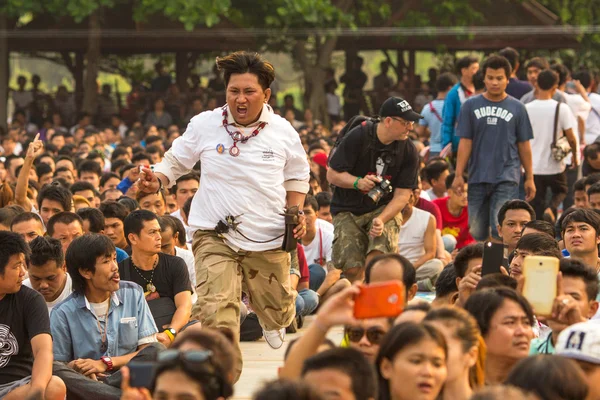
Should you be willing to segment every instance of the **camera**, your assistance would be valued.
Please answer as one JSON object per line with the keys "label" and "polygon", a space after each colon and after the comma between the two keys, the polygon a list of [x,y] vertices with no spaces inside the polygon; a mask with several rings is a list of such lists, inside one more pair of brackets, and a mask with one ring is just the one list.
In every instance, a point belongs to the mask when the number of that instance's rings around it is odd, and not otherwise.
{"label": "camera", "polygon": [[373,202],[377,204],[381,199],[383,197],[387,194],[392,193],[393,189],[390,181],[386,179],[382,179],[376,186],[367,193],[367,195]]}

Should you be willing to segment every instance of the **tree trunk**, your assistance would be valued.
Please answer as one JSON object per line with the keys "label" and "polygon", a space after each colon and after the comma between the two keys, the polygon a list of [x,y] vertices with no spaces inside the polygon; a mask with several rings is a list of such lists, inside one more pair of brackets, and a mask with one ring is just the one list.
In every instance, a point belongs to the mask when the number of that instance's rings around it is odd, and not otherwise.
{"label": "tree trunk", "polygon": [[101,28],[99,10],[90,15],[89,20],[88,50],[86,54],[86,70],[84,86],[83,111],[93,115],[96,114],[98,89],[97,85],[98,67],[101,54],[100,55],[101,36],[100,38]]}
{"label": "tree trunk", "polygon": [[4,130],[6,133],[8,114],[7,116],[8,108],[8,95],[9,71],[9,57],[8,42],[6,34],[8,25],[7,20],[7,15],[0,13],[0,131]]}
{"label": "tree trunk", "polygon": [[75,68],[74,73],[75,87],[74,89],[75,93],[75,97],[76,107],[78,112],[82,110],[83,99],[84,91],[84,69],[85,71],[84,57],[83,53],[78,50],[75,54]]}
{"label": "tree trunk", "polygon": [[305,75],[310,79],[311,90],[308,105],[313,113],[315,119],[318,119],[328,126],[329,122],[329,118],[327,110],[325,87],[325,69],[316,67],[310,69],[309,74]]}

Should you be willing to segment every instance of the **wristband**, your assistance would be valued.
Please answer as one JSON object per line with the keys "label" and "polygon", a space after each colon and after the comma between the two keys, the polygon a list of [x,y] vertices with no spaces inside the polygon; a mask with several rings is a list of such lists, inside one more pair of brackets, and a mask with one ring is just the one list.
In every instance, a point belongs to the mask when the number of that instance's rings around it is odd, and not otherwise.
{"label": "wristband", "polygon": [[353,187],[357,190],[359,190],[358,185],[359,180],[363,178],[359,176],[358,175],[353,185]]}
{"label": "wristband", "polygon": [[171,328],[164,330],[164,333],[168,336],[171,341],[171,343],[174,339],[176,335],[176,333],[175,329]]}

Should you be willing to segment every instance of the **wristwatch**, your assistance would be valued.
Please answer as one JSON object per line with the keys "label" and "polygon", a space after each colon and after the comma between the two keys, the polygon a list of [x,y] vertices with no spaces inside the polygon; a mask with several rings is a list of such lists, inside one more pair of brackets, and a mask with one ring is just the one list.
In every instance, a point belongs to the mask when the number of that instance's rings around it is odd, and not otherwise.
{"label": "wristwatch", "polygon": [[168,328],[163,332],[170,338],[171,342],[173,341],[177,334],[177,331],[173,328]]}
{"label": "wristwatch", "polygon": [[113,368],[113,363],[111,357],[106,356],[102,356],[101,359],[101,360],[107,367],[107,371],[111,371]]}

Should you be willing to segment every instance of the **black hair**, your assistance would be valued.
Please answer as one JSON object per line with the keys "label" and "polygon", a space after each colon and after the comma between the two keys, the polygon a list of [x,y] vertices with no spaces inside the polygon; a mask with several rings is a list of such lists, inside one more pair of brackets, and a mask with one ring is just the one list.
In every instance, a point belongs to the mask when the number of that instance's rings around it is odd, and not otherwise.
{"label": "black hair", "polygon": [[227,86],[229,82],[231,75],[238,74],[250,73],[256,76],[263,90],[268,89],[275,78],[275,71],[273,65],[269,62],[263,59],[258,53],[242,51],[238,51],[230,54],[224,57],[217,58],[216,64],[219,71],[222,71],[225,84]]}
{"label": "black hair", "polygon": [[139,152],[139,153],[133,155],[132,160],[131,158],[132,163],[134,163],[145,160],[148,161],[148,164],[151,164],[151,156],[147,153],[143,152]]}
{"label": "black hair", "polygon": [[38,177],[38,179],[41,178],[42,175],[47,175],[45,174],[53,173],[52,168],[49,164],[43,163],[38,163],[36,166],[36,173]]}
{"label": "black hair", "polygon": [[550,69],[547,69],[540,72],[537,79],[537,83],[540,89],[545,90],[549,90],[553,87],[558,84],[559,80],[558,74],[554,71]]}
{"label": "black hair", "polygon": [[103,192],[100,196],[100,198],[101,202],[105,202],[108,195],[108,194],[113,193],[118,193],[120,198],[121,195],[122,197],[122,193],[119,189],[113,188],[115,189],[108,189]]}
{"label": "black hair", "polygon": [[578,260],[571,258],[565,258],[560,261],[560,272],[562,272],[563,277],[567,277],[580,278],[585,282],[586,292],[589,301],[595,300],[598,294],[599,286],[598,277],[596,271],[591,267]]}
{"label": "black hair", "polygon": [[193,171],[189,173],[184,175],[177,179],[175,184],[172,189],[171,188],[173,194],[175,194],[177,190],[177,188],[180,183],[192,180],[199,182],[200,180],[200,175],[197,171]]}
{"label": "black hair", "polygon": [[484,75],[487,73],[487,69],[497,70],[502,68],[505,72],[507,80],[510,78],[512,71],[512,67],[509,61],[505,58],[501,56],[497,55],[490,55],[483,63],[481,69]]}
{"label": "black hair", "polygon": [[501,273],[494,273],[483,276],[477,285],[475,290],[477,291],[482,290],[487,288],[506,287],[515,290],[517,289],[518,282],[513,278],[509,276],[505,275]]}
{"label": "black hair", "polygon": [[182,221],[178,218],[168,215],[166,215],[167,218],[172,219],[172,220],[176,227],[176,232],[180,233],[179,234],[178,237],[178,241],[181,247],[182,246],[186,246],[187,240],[187,235],[185,227]]}
{"label": "black hair", "polygon": [[526,299],[514,290],[504,287],[498,287],[476,291],[466,300],[464,308],[476,318],[483,336],[487,335],[490,330],[491,321],[496,312],[501,308],[505,301],[509,300],[517,303],[526,315],[531,326],[534,322],[534,316],[532,308]]}
{"label": "black hair", "polygon": [[507,59],[509,62],[513,70],[518,66],[519,62],[519,53],[514,48],[510,47],[506,47],[498,52],[498,55],[503,57]]}
{"label": "black hair", "polygon": [[122,179],[115,173],[111,172],[108,172],[103,174],[100,180],[100,187],[103,187],[106,183],[109,180],[113,178],[120,179],[118,180]]}
{"label": "black hair", "polygon": [[262,386],[252,397],[253,400],[321,400],[324,398],[305,382],[296,380],[277,379],[264,383]]}
{"label": "black hair", "polygon": [[104,230],[105,222],[105,218],[103,213],[99,209],[90,207],[85,207],[87,208],[82,208],[77,211],[77,215],[81,217],[82,221],[88,221],[89,225],[89,233],[100,233]]}
{"label": "black hair", "polygon": [[27,260],[30,255],[30,248],[21,236],[16,233],[8,231],[0,231],[0,276],[4,276],[6,267],[8,264],[11,257],[15,255],[23,254]]}
{"label": "black hair", "polygon": [[[287,359],[292,348],[298,341],[301,338],[297,337],[296,337],[288,343],[288,345],[284,354],[284,361],[287,360]],[[331,340],[327,338],[325,338],[321,344],[320,346],[323,345],[327,345],[331,349],[333,349],[337,347],[335,343]]]}
{"label": "black hair", "polygon": [[39,236],[29,243],[31,250],[30,263],[29,261],[30,266],[42,266],[51,261],[55,261],[58,268],[62,267],[64,263],[64,256],[61,242],[57,239],[49,237]]}
{"label": "black hair", "polygon": [[600,182],[600,173],[595,173],[588,175],[585,179],[585,186],[591,186],[596,183]]}
{"label": "black hair", "polygon": [[135,210],[139,209],[139,203],[134,199],[125,196],[121,196],[116,202],[124,206],[128,211],[129,212],[135,211]]}
{"label": "black hair", "polygon": [[375,364],[377,369],[378,383],[380,393],[379,400],[391,400],[392,398],[390,391],[388,379],[384,378],[381,372],[381,364],[386,359],[392,363],[397,354],[404,349],[428,339],[434,341],[439,347],[443,349],[446,360],[448,355],[447,343],[443,334],[437,329],[431,325],[425,324],[419,324],[412,322],[406,322],[395,326],[383,337]]}
{"label": "black hair", "polygon": [[457,254],[454,261],[454,266],[457,277],[462,278],[465,276],[468,266],[469,261],[476,258],[482,258],[483,256],[484,247],[483,243],[475,243],[470,245],[463,247]]}
{"label": "black hair", "polygon": [[164,215],[166,216],[162,216],[158,217],[158,221],[161,229],[161,232],[165,232],[166,230],[170,229],[173,235],[174,235],[179,232],[177,228],[177,226],[174,220],[178,220],[178,219],[169,215]]}
{"label": "black hair", "polygon": [[130,163],[129,160],[123,159],[119,159],[111,162],[111,172],[117,174],[118,179],[122,179],[122,176],[124,172],[123,168],[127,165],[131,164]]}
{"label": "black hair", "polygon": [[111,161],[115,162],[117,158],[124,155],[129,156],[129,153],[125,147],[117,146],[112,153],[111,157]]}
{"label": "black hair", "polygon": [[153,145],[151,145],[146,147],[146,153],[149,154],[154,154],[158,153],[162,157],[164,156],[164,152],[159,146]]}
{"label": "black hair", "polygon": [[[588,160],[595,160],[598,158],[598,154],[600,151],[600,143],[598,143],[594,142],[585,146],[583,153],[584,154],[584,158]],[[581,178],[584,179],[586,178]]]}
{"label": "black hair", "polygon": [[129,238],[129,234],[134,234],[139,236],[144,226],[144,222],[156,220],[158,221],[158,217],[150,211],[146,210],[137,210],[130,213],[124,220],[124,235],[126,239],[128,244],[131,245]]}
{"label": "black hair", "polygon": [[452,88],[457,82],[457,79],[455,75],[451,73],[447,72],[440,74],[437,78],[435,83],[435,87],[438,92],[445,92]]}
{"label": "black hair", "polygon": [[539,232],[546,234],[554,239],[556,233],[555,228],[553,224],[547,221],[541,220],[533,220],[526,223],[524,227],[523,231],[527,228],[533,229]]}
{"label": "black hair", "polygon": [[104,218],[117,218],[123,222],[129,213],[127,207],[119,202],[111,201],[106,201],[108,202],[101,203],[99,208],[100,212],[104,215]]}
{"label": "black hair", "polygon": [[350,378],[352,391],[356,400],[368,400],[377,398],[377,380],[375,371],[373,367],[361,352],[353,348],[335,348],[317,354],[305,360],[301,374],[302,378],[309,372],[313,371],[317,372],[326,369],[334,369],[344,374]]}
{"label": "black hair", "polygon": [[593,194],[597,194],[600,193],[600,182],[598,182],[589,187],[587,191],[587,195],[590,196]]}
{"label": "black hair", "polygon": [[79,222],[83,228],[83,222],[80,216],[72,212],[66,211],[64,212],[58,213],[52,216],[48,221],[46,228],[49,236],[53,236],[54,232],[54,226],[58,223],[68,225],[74,222]]}
{"label": "black hair", "polygon": [[331,193],[322,191],[324,192],[319,192],[315,197],[319,206],[319,210],[322,207],[326,207],[331,205],[331,202],[332,198]]}
{"label": "black hair", "polygon": [[448,162],[444,160],[435,160],[435,161],[428,163],[424,169],[426,175],[427,181],[431,184],[432,180],[436,180],[446,171],[450,169]]}
{"label": "black hair", "polygon": [[22,206],[16,205],[11,205],[0,208],[0,224],[9,228],[9,230],[14,219],[19,215],[25,212]]}
{"label": "black hair", "polygon": [[95,274],[95,265],[99,257],[112,257],[116,252],[114,244],[107,236],[99,234],[89,234],[74,239],[69,246],[66,253],[66,262],[67,270],[72,280],[73,291],[81,294],[85,293],[86,281],[79,271],[80,269],[90,271]]}
{"label": "black hair", "polygon": [[54,184],[47,185],[39,192],[37,200],[38,206],[41,210],[43,200],[49,200],[58,202],[62,207],[64,211],[70,211],[73,203],[72,198],[71,192],[67,189],[59,185]]}
{"label": "black hair", "polygon": [[484,72],[480,69],[474,75],[472,79],[473,80],[473,84],[475,91],[481,91],[485,89]]}
{"label": "black hair", "polygon": [[409,304],[404,308],[403,312],[410,311],[421,311],[427,313],[432,310],[432,305],[428,302],[422,301],[417,302],[412,304]]}
{"label": "black hair", "polygon": [[[376,263],[394,261],[398,263],[402,266],[402,280],[405,287],[407,297],[409,291],[416,282],[416,271],[412,263],[406,257],[393,253],[383,254],[373,257],[366,266],[365,271],[365,283],[368,284],[371,282],[371,272]],[[408,296],[405,300],[408,301]]]}
{"label": "black hair", "polygon": [[[147,136],[145,140],[146,146],[150,146],[155,142],[161,142],[161,145],[163,141],[162,137],[161,137],[157,135],[149,135],[151,136]],[[145,151],[144,150],[144,149],[140,147],[141,152]]]}
{"label": "black hair", "polygon": [[504,383],[521,388],[530,393],[535,394],[539,398],[545,400],[584,399],[588,396],[589,389],[586,376],[575,360],[560,356],[544,354],[540,354],[520,360],[512,369]]}
{"label": "black hair", "polygon": [[526,66],[526,70],[530,68],[536,68],[542,70],[548,69],[550,66],[548,62],[545,58],[541,57],[535,57],[533,58],[527,62]]}
{"label": "black hair", "polygon": [[465,68],[469,68],[471,65],[479,62],[478,58],[474,56],[466,56],[457,60],[456,65],[456,70],[458,75],[461,75],[461,71]]}
{"label": "black hair", "polygon": [[585,70],[581,70],[573,74],[573,79],[578,80],[579,80],[582,86],[587,89],[591,86],[592,82],[592,76],[590,72]]}
{"label": "black hair", "polygon": [[17,224],[28,221],[33,220],[38,221],[41,225],[43,229],[44,226],[43,222],[39,214],[31,212],[22,212],[14,217],[10,225],[11,229]]}
{"label": "black hair", "polygon": [[[454,171],[453,173],[451,173],[446,177],[445,184],[447,189],[449,189],[451,188],[456,175],[455,175]],[[466,174],[463,174],[463,179],[465,183],[468,183],[468,178]]]}
{"label": "black hair", "polygon": [[77,181],[71,185],[69,189],[72,194],[74,194],[77,192],[88,190],[95,192],[95,188],[94,187],[90,182],[84,181]]}
{"label": "black hair", "polygon": [[576,181],[573,186],[573,191],[585,191],[586,182],[586,178],[581,178]]}
{"label": "black hair", "polygon": [[309,194],[308,196],[307,194],[305,201],[304,200],[304,205],[305,207],[310,206],[313,210],[314,212],[318,212],[319,210],[319,205],[315,197]]}
{"label": "black hair", "polygon": [[100,165],[100,164],[95,161],[89,160],[85,160],[80,164],[78,168],[78,173],[80,177],[83,172],[91,172],[99,176],[100,178],[102,175],[102,169]]}
{"label": "black hair", "polygon": [[570,73],[567,67],[561,64],[554,64],[549,68],[554,71],[558,74],[559,79],[558,84],[559,87],[563,85],[567,80]]}
{"label": "black hair", "polygon": [[580,209],[575,209],[567,214],[564,218],[561,224],[561,233],[564,238],[565,231],[568,225],[575,222],[580,222],[589,224],[595,231],[595,236],[600,235],[600,215],[592,209],[578,208]]}
{"label": "black hair", "polygon": [[562,258],[562,254],[557,242],[554,238],[544,233],[533,233],[521,237],[516,245],[516,250],[525,250],[539,256],[545,256],[554,257],[560,259]]}
{"label": "black hair", "polygon": [[439,275],[436,281],[435,286],[435,292],[436,298],[440,298],[457,292],[458,288],[456,284],[456,271],[453,265],[448,264],[442,271]]}
{"label": "black hair", "polygon": [[530,215],[531,220],[536,220],[536,214],[534,210],[530,204],[522,200],[514,199],[516,200],[511,200],[507,201],[503,204],[498,212],[498,223],[501,227],[503,223],[506,216],[507,211],[512,210],[517,210],[521,209],[527,211]]}
{"label": "black hair", "polygon": [[193,197],[191,197],[187,199],[182,208],[182,211],[189,220],[189,214],[191,210],[191,206],[193,199]]}

